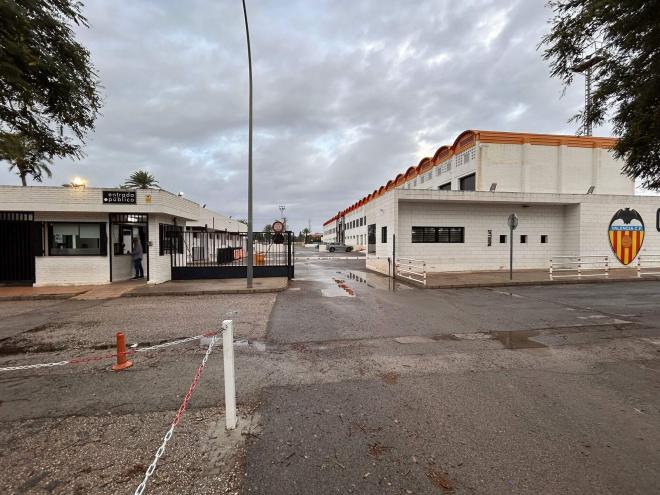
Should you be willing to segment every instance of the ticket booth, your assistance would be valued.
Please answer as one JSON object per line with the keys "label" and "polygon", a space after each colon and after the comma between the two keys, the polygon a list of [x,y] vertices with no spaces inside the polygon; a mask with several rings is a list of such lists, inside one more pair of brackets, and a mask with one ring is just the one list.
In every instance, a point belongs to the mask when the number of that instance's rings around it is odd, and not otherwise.
{"label": "ticket booth", "polygon": [[143,253],[142,264],[146,280],[149,281],[149,257],[148,214],[110,214],[110,245],[111,281],[116,281],[132,279],[135,276],[132,257],[133,241],[137,240],[142,246]]}

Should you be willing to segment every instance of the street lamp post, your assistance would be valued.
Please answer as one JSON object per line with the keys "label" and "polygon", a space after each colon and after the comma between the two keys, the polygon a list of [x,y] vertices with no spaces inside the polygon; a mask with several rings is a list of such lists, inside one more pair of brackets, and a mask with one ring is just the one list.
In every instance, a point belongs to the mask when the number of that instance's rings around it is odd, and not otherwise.
{"label": "street lamp post", "polygon": [[253,240],[254,236],[253,229],[252,167],[252,151],[253,129],[253,93],[252,72],[251,51],[247,12],[245,0],[242,0],[246,33],[249,75],[249,128],[248,151],[248,229],[247,252],[247,288],[252,288],[253,284]]}
{"label": "street lamp post", "polygon": [[579,73],[585,75],[585,106],[583,122],[583,131],[586,136],[592,136],[592,124],[591,120],[592,114],[591,88],[592,80],[593,67],[603,60],[597,49],[594,53],[570,67],[573,72]]}

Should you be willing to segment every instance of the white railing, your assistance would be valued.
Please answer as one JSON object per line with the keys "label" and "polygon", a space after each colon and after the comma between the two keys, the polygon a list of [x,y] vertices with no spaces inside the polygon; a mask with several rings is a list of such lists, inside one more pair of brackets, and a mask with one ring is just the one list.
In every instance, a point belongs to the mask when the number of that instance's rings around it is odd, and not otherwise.
{"label": "white railing", "polygon": [[660,276],[660,254],[649,254],[645,253],[638,256],[637,263],[637,274],[638,278],[645,276]]}
{"label": "white railing", "polygon": [[398,277],[410,280],[417,283],[420,283],[426,287],[427,281],[426,263],[421,260],[412,258],[398,257],[395,263],[395,273]]}
{"label": "white railing", "polygon": [[579,278],[586,277],[600,277],[609,278],[609,256],[557,256],[550,259],[549,273],[550,279],[575,277]]}

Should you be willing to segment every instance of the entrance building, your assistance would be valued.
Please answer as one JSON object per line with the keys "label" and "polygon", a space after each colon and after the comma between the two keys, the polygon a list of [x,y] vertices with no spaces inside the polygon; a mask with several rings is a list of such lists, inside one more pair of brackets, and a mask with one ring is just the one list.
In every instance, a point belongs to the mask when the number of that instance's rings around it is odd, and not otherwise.
{"label": "entrance building", "polygon": [[[389,274],[393,264],[402,260],[422,265],[430,272],[500,271],[508,269],[512,244],[516,269],[547,270],[552,260],[572,258],[608,259],[609,268],[634,267],[643,257],[648,260],[660,258],[660,196],[636,195],[634,181],[621,173],[623,161],[615,157],[612,150],[617,139],[608,138],[469,130],[460,134],[451,145],[438,148],[435,154],[410,167],[382,186],[332,217],[324,225],[324,242],[344,242],[358,250],[366,250],[367,268]],[[506,220],[512,213],[518,216],[520,225],[512,235]]]}
{"label": "entrance building", "polygon": [[[65,285],[90,285],[130,279],[134,276],[131,252],[134,240],[139,240],[144,252],[142,262],[147,283],[161,283],[172,279],[170,246],[173,232],[185,231],[187,225],[204,225],[203,229],[215,231],[214,226],[233,232],[245,232],[246,225],[204,208],[195,202],[163,190],[139,190],[36,186],[30,187],[0,186],[0,284]],[[182,244],[181,249],[190,249]]]}

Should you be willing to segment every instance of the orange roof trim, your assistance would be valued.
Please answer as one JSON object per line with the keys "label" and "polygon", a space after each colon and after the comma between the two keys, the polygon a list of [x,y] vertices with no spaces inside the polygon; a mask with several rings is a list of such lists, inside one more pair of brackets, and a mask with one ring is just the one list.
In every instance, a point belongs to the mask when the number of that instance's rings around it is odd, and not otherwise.
{"label": "orange roof trim", "polygon": [[[471,147],[477,143],[512,144],[527,144],[543,146],[558,146],[611,149],[615,146],[618,138],[526,133],[477,130],[467,130],[458,135],[451,146],[444,145],[439,147],[432,158],[428,157],[422,159],[416,167],[412,166],[407,169],[405,173],[399,174],[395,178],[366,197],[362,201],[355,204],[355,208],[362,206],[374,199],[440,164],[452,156],[459,153]],[[341,212],[323,225],[326,225],[337,219],[343,213]]]}

